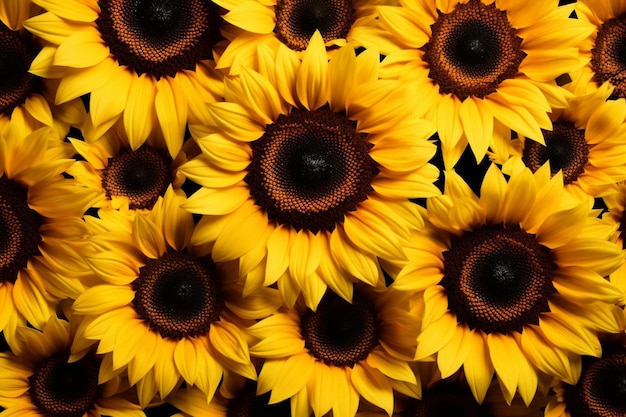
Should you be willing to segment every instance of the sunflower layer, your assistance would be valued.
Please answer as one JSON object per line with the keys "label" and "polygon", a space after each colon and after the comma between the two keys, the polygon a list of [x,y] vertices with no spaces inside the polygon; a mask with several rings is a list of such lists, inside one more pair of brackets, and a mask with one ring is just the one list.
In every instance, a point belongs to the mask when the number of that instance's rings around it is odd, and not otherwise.
{"label": "sunflower layer", "polygon": [[[276,290],[266,288],[243,300],[241,286],[237,285],[237,267],[214,265],[206,248],[189,245],[194,226],[192,215],[179,208],[186,200],[185,195],[170,188],[147,215],[135,212],[127,214],[114,210],[101,210],[101,218],[89,220],[93,248],[87,260],[96,276],[88,282],[89,288],[76,299],[72,310],[82,318],[78,332],[87,341],[98,341],[97,352],[111,359],[112,367],[100,375],[106,381],[127,369],[130,384],[136,385],[142,406],[149,404],[158,392],[162,399],[176,389],[183,381],[200,389],[209,401],[213,396],[226,368],[256,380],[256,371],[250,360],[243,326],[272,313],[282,302]],[[73,352],[82,352],[84,340],[78,339],[73,346]]]}
{"label": "sunflower layer", "polygon": [[538,386],[555,377],[573,385],[578,380],[581,368],[581,355],[601,356],[598,332],[620,332],[624,324],[621,308],[616,305],[621,299],[621,292],[604,278],[617,269],[623,262],[622,249],[610,241],[613,227],[603,225],[587,203],[568,198],[563,189],[563,179],[560,173],[550,178],[549,166],[545,165],[533,174],[527,169],[515,173],[508,183],[494,164],[485,176],[478,198],[453,171],[447,177],[445,195],[427,201],[429,224],[425,231],[413,235],[408,264],[399,272],[393,287],[413,291],[425,301],[424,325],[418,339],[417,360],[435,354],[443,377],[451,375],[462,367],[470,387],[478,401],[482,400],[495,372],[507,402],[518,392],[527,405],[534,398]]}
{"label": "sunflower layer", "polygon": [[0,246],[0,328],[4,330],[8,343],[13,345],[16,326],[28,322],[36,328],[41,328],[54,310],[54,303],[64,298],[77,296],[84,288],[78,279],[89,272],[81,264],[78,252],[82,246],[86,230],[81,218],[84,212],[95,200],[95,195],[86,188],[78,185],[74,179],[66,178],[63,174],[77,162],[70,158],[72,153],[66,144],[59,142],[53,130],[49,128],[41,128],[24,137],[10,136],[0,136],[0,236],[2,242]]}
{"label": "sunflower layer", "polygon": [[390,415],[394,408],[394,391],[417,398],[422,392],[418,376],[407,363],[407,355],[412,355],[419,326],[418,313],[411,315],[406,294],[399,294],[389,290],[379,292],[369,287],[363,287],[350,303],[330,292],[325,295],[315,311],[307,308],[300,301],[291,309],[284,309],[250,327],[248,331],[257,342],[250,347],[251,355],[265,359],[259,374],[257,394],[270,392],[269,404],[276,404],[289,399],[293,417],[310,416],[311,412],[320,417],[331,411],[335,417],[347,417],[355,415],[361,398],[383,409]]}
{"label": "sunflower layer", "polygon": [[212,125],[192,127],[192,132],[204,155],[182,165],[182,173],[203,187],[188,199],[185,209],[203,215],[191,241],[198,244],[215,240],[212,256],[217,261],[240,259],[240,274],[246,281],[246,293],[277,282],[288,304],[293,304],[299,293],[303,293],[309,306],[314,308],[328,287],[346,299],[351,299],[352,279],[376,285],[383,280],[377,258],[402,258],[400,243],[408,238],[409,230],[420,226],[422,222],[416,207],[407,199],[437,195],[438,191],[433,184],[439,171],[428,163],[436,148],[427,139],[433,132],[432,124],[408,116],[410,111],[395,81],[377,81],[378,56],[367,51],[356,57],[352,47],[341,48],[328,64],[322,37],[317,33],[313,37],[302,62],[291,60],[279,50],[276,58],[269,53],[261,61],[262,73],[244,70],[240,76],[226,80],[225,92],[226,102],[209,105]]}
{"label": "sunflower layer", "polygon": [[439,136],[442,142],[446,167],[452,168],[457,161],[455,157],[468,143],[477,161],[481,161],[491,143],[495,123],[499,123],[543,144],[542,129],[552,129],[548,113],[555,108],[565,107],[567,92],[557,86],[555,78],[584,64],[578,58],[578,44],[590,34],[593,27],[578,20],[569,18],[574,5],[558,6],[558,0],[535,2],[530,6],[522,2],[510,0],[476,0],[464,1],[408,0],[401,2],[401,6],[382,6],[378,8],[382,26],[394,36],[395,48],[381,51],[385,56],[381,71],[381,77],[403,79],[404,88],[413,92],[415,110],[436,123]]}
{"label": "sunflower layer", "polygon": [[123,123],[132,149],[140,148],[154,129],[162,133],[172,158],[177,155],[182,146],[187,120],[199,122],[204,116],[204,103],[214,101],[220,94],[220,75],[213,70],[212,49],[222,38],[219,29],[220,18],[215,4],[199,0],[190,0],[183,2],[127,2],[119,0],[94,1],[88,0],[51,1],[35,0],[46,12],[29,19],[23,25],[46,43],[30,65],[30,72],[43,78],[60,80],[53,103],[60,104],[89,93],[89,120],[84,133],[86,137],[98,137],[120,119]]}
{"label": "sunflower layer", "polygon": [[98,417],[105,415],[145,416],[139,405],[130,401],[120,377],[105,383],[100,383],[98,377],[100,370],[105,367],[101,356],[95,355],[92,350],[70,362],[70,347],[76,334],[76,324],[52,316],[42,327],[42,331],[22,326],[17,332],[19,342],[25,347],[19,355],[12,353],[0,353],[0,407],[5,408],[2,415],[45,416],[73,416]]}

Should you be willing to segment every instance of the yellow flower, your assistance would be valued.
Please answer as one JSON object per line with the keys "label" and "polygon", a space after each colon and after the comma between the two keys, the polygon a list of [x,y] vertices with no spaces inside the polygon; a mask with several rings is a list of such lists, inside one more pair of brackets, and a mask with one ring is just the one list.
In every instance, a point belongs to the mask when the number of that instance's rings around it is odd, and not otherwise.
{"label": "yellow flower", "polygon": [[574,82],[567,87],[579,95],[592,92],[605,83],[609,86],[612,92],[611,98],[626,98],[626,78],[624,77],[626,66],[621,58],[623,45],[626,34],[624,22],[626,21],[626,3],[610,0],[580,0],[575,3],[575,9],[578,20],[585,22],[593,27],[593,31],[579,45],[581,57],[585,65],[570,75]]}
{"label": "yellow flower", "polygon": [[573,385],[580,375],[581,355],[600,356],[599,332],[620,332],[624,325],[622,309],[615,305],[621,299],[622,293],[605,278],[623,263],[622,249],[609,240],[614,228],[603,224],[588,204],[568,197],[564,190],[562,173],[552,176],[546,164],[534,173],[527,169],[514,173],[508,182],[494,164],[487,171],[478,198],[459,176],[452,172],[447,175],[445,195],[430,199],[427,204],[428,223],[425,230],[414,234],[408,253],[409,261],[398,274],[392,286],[398,289],[412,291],[426,303],[422,330],[418,338],[416,360],[436,354],[438,365],[444,379],[462,368],[474,396],[481,402],[495,373],[508,403],[517,392],[527,405],[531,402],[539,385],[554,377]]}
{"label": "yellow flower", "polygon": [[10,345],[14,345],[16,325],[27,322],[40,329],[47,321],[54,309],[54,303],[60,299],[77,296],[84,288],[78,279],[89,270],[80,268],[79,258],[75,251],[80,249],[86,230],[81,218],[85,210],[92,204],[96,197],[91,191],[63,175],[75,162],[71,157],[71,148],[59,141],[51,128],[41,128],[24,137],[0,136],[0,325]]}
{"label": "yellow flower", "polygon": [[550,131],[544,131],[545,145],[521,137],[511,142],[510,157],[503,163],[503,172],[510,174],[521,167],[527,166],[534,172],[544,164],[549,163],[552,174],[562,170],[566,191],[579,199],[588,199],[601,196],[611,189],[615,183],[626,179],[626,162],[622,157],[626,152],[626,101],[622,99],[607,101],[610,91],[605,87],[596,90],[592,93],[569,100],[568,108],[554,111],[551,115],[554,128]]}
{"label": "yellow flower", "polygon": [[0,134],[23,137],[35,130],[44,127],[51,127],[55,129],[60,139],[64,137],[70,124],[80,122],[84,112],[80,111],[81,102],[77,100],[70,101],[61,106],[50,106],[56,87],[56,83],[47,81],[29,72],[30,65],[41,48],[31,33],[27,32],[23,25],[25,20],[40,13],[40,9],[29,0],[5,0],[0,3],[0,55],[2,59],[0,63]]}
{"label": "yellow flower", "polygon": [[122,415],[130,417],[140,417],[145,415],[140,406],[126,399],[121,377],[101,384],[98,378],[99,373],[105,366],[101,357],[92,352],[87,352],[82,356],[69,362],[71,344],[76,332],[76,325],[52,315],[40,331],[24,326],[17,331],[21,343],[25,346],[19,355],[10,352],[0,353],[0,407],[4,408],[3,415],[28,416],[60,416],[99,417],[103,415]]}
{"label": "yellow flower", "polygon": [[54,102],[58,104],[88,94],[89,117],[84,133],[86,137],[98,137],[119,120],[123,122],[132,150],[138,149],[155,128],[162,133],[171,156],[175,157],[181,149],[187,120],[199,122],[204,114],[204,103],[213,101],[220,96],[221,81],[212,61],[213,48],[221,39],[217,6],[211,2],[200,0],[128,2],[123,0],[32,0],[48,11],[25,21],[24,27],[47,42],[32,63],[30,72],[43,78],[60,80]]}
{"label": "yellow flower", "polygon": [[[89,228],[96,231],[90,238],[93,248],[85,257],[96,275],[86,284],[90,287],[75,300],[72,311],[81,318],[79,335],[89,341],[98,341],[97,351],[111,358],[113,367],[101,372],[101,379],[107,380],[126,368],[131,385],[136,385],[141,405],[146,406],[158,392],[162,399],[176,389],[182,381],[198,387],[209,401],[213,396],[226,368],[252,379],[256,378],[256,370],[250,361],[245,333],[242,327],[270,314],[279,307],[282,301],[276,290],[265,288],[244,299],[237,281],[237,265],[217,265],[212,262],[207,248],[192,246],[189,241],[194,227],[192,215],[179,208],[187,199],[181,191],[176,192],[170,187],[147,215],[136,211],[125,215],[117,211],[103,210],[100,219],[90,219]],[[81,351],[81,344],[74,344],[73,351]]]}
{"label": "yellow flower", "polygon": [[174,158],[170,156],[162,136],[155,133],[151,134],[139,148],[132,150],[124,129],[118,124],[99,137],[92,140],[69,139],[75,150],[83,159],[73,166],[69,172],[80,183],[97,193],[99,197],[94,206],[100,208],[126,209],[149,211],[160,196],[162,196],[170,185],[175,189],[180,189],[185,179],[178,171],[178,167],[186,160],[188,152],[195,153],[193,141],[188,141]]}
{"label": "yellow flower", "polygon": [[258,47],[268,48],[274,51],[280,48],[287,49],[301,59],[311,37],[317,29],[321,34],[327,50],[331,54],[339,47],[349,44],[354,47],[377,48],[379,44],[389,43],[385,35],[376,25],[377,15],[375,6],[390,3],[386,0],[317,0],[313,1],[303,0],[250,0],[246,1],[216,0],[218,4],[228,11],[223,18],[233,26],[226,33],[231,41],[220,57],[216,67],[229,70],[231,74],[239,73],[242,66],[254,69],[258,69]]}
{"label": "yellow flower", "polygon": [[457,160],[446,155],[458,156],[468,143],[477,161],[482,160],[492,140],[495,125],[501,124],[543,144],[542,129],[551,130],[548,114],[553,108],[565,107],[566,91],[555,83],[555,78],[581,65],[578,56],[578,43],[590,34],[592,27],[569,17],[574,5],[558,6],[558,0],[550,0],[530,3],[511,0],[471,0],[455,1],[433,0],[405,0],[400,7],[384,6],[378,7],[381,25],[394,36],[395,48],[380,51],[386,55],[381,68],[381,77],[402,79],[406,89],[413,93],[415,110],[436,123],[444,154],[446,167],[452,168]]}
{"label": "yellow flower", "polygon": [[328,287],[345,299],[350,300],[353,280],[376,285],[383,280],[377,258],[401,258],[400,242],[406,239],[411,228],[419,227],[422,222],[416,207],[408,199],[435,195],[439,192],[433,184],[439,171],[428,163],[436,148],[427,138],[434,132],[431,123],[411,117],[399,83],[377,81],[378,54],[366,50],[357,57],[351,47],[341,48],[329,63],[321,35],[316,31],[302,61],[290,60],[279,50],[275,58],[269,51],[260,64],[265,68],[260,74],[244,68],[239,77],[226,79],[225,102],[208,105],[212,123],[206,126],[191,126],[191,132],[202,150],[203,155],[181,166],[181,173],[203,187],[190,197],[185,209],[203,216],[194,232],[193,243],[216,242],[211,256],[217,261],[240,259],[240,275],[246,279],[246,294],[275,282],[291,306],[302,291],[309,307],[314,308]]}
{"label": "yellow flower", "polygon": [[326,293],[315,311],[305,308],[303,303],[297,303],[293,309],[282,310],[248,328],[250,335],[258,341],[250,347],[251,356],[265,359],[259,374],[257,394],[270,392],[269,405],[290,399],[293,417],[309,417],[312,409],[315,416],[320,417],[332,410],[334,417],[351,417],[355,415],[361,398],[383,409],[390,415],[394,407],[394,391],[415,397],[419,396],[421,386],[418,378],[408,363],[415,349],[415,341],[419,328],[418,313],[410,314],[406,297],[392,291],[377,291],[364,285],[361,291],[356,292],[352,304],[330,292]]}
{"label": "yellow flower", "polygon": [[626,393],[626,387],[624,383],[626,379],[626,350],[623,335],[609,337],[603,344],[603,354],[601,358],[594,358],[588,357],[583,360],[581,376],[577,383],[571,384],[561,382],[554,387],[556,395],[547,406],[545,412],[545,417],[575,417],[590,416],[607,417],[618,416],[626,414],[626,407],[623,400]]}

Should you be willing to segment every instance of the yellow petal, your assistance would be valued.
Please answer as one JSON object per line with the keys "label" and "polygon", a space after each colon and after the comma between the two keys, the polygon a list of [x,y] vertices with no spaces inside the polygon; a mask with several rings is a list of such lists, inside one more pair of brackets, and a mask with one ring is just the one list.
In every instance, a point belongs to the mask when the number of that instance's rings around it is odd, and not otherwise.
{"label": "yellow petal", "polygon": [[296,89],[298,97],[303,106],[309,110],[314,110],[322,106],[328,102],[328,61],[327,54],[323,39],[320,33],[316,30],[311,39],[308,46],[303,55],[302,64],[298,72],[298,76],[296,82]]}

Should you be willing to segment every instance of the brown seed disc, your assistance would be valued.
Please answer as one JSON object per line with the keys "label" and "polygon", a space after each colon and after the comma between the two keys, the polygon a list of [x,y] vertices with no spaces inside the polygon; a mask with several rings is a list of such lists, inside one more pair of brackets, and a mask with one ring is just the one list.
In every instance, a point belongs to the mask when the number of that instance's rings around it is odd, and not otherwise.
{"label": "brown seed disc", "polygon": [[45,360],[37,366],[33,375],[29,377],[30,387],[30,393],[34,404],[48,417],[81,417],[90,410],[94,410],[94,404],[99,394],[98,377],[100,361],[90,354],[75,362],[68,363],[69,352],[63,352]]}
{"label": "brown seed disc", "polygon": [[320,230],[332,231],[338,222],[343,222],[346,213],[356,210],[358,204],[366,199],[368,194],[372,191],[371,182],[378,172],[376,162],[368,155],[372,145],[367,140],[367,135],[356,131],[356,123],[341,113],[335,113],[324,107],[313,111],[295,109],[288,115],[280,115],[275,122],[267,127],[263,136],[252,144],[252,158],[245,181],[249,184],[251,193],[257,204],[267,211],[269,218],[280,224],[286,224],[298,230],[304,229],[316,233]]}
{"label": "brown seed disc", "polygon": [[209,0],[98,0],[101,12],[96,22],[102,38],[120,64],[128,66],[138,74],[146,73],[156,78],[167,76],[173,77],[177,72],[185,70],[195,70],[198,61],[212,58],[212,47],[222,39],[219,28],[220,20],[218,5]]}
{"label": "brown seed disc", "polygon": [[373,306],[355,296],[353,303],[349,303],[334,294],[330,293],[323,297],[315,312],[308,310],[301,319],[301,333],[305,341],[305,346],[314,357],[334,366],[353,366],[357,362],[365,359],[378,343],[378,326],[376,310]]}
{"label": "brown seed disc", "polygon": [[163,195],[173,180],[173,175],[171,167],[172,161],[171,157],[163,151],[157,150],[148,145],[144,145],[135,151],[128,148],[121,149],[115,157],[109,159],[107,167],[102,171],[102,186],[106,193],[107,197],[117,196],[128,197],[130,209],[151,209],[159,197]]}
{"label": "brown seed disc", "polygon": [[27,201],[27,192],[22,187],[5,176],[0,176],[0,282],[15,282],[19,270],[26,267],[30,257],[40,254],[38,247],[41,240],[39,229],[43,222],[42,217],[35,211],[30,208]]}
{"label": "brown seed disc", "polygon": [[133,305],[138,315],[145,320],[152,329],[160,333],[161,337],[177,340],[187,337],[193,337],[207,334],[212,323],[218,320],[224,305],[217,280],[217,275],[214,264],[209,259],[197,259],[180,252],[170,252],[157,259],[152,259],[140,268],[140,275],[131,285],[136,292]]}
{"label": "brown seed disc", "polygon": [[431,38],[424,48],[424,60],[430,65],[429,77],[437,83],[442,94],[453,94],[462,101],[471,96],[483,98],[496,90],[497,86],[506,79],[514,77],[518,72],[519,66],[526,55],[521,48],[522,39],[516,35],[516,30],[512,28],[507,18],[506,12],[496,8],[495,3],[486,6],[479,0],[470,0],[466,3],[458,3],[450,13],[440,13],[435,23],[431,25],[432,33]]}
{"label": "brown seed disc", "polygon": [[582,374],[578,382],[575,386],[566,385],[565,396],[566,409],[572,417],[623,417],[626,413],[626,349],[621,346],[605,346],[602,358],[584,358]]}
{"label": "brown seed disc", "polygon": [[325,42],[337,39],[346,38],[355,20],[354,13],[353,0],[278,0],[275,9],[276,23],[274,31],[278,39],[293,50],[301,51],[307,48],[309,41],[315,30],[319,30]]}
{"label": "brown seed disc", "polygon": [[0,20],[0,114],[10,115],[14,108],[24,103],[28,97],[39,89],[40,83],[39,78],[28,72],[32,62],[38,51],[33,42],[31,34],[23,34],[18,31],[13,31]]}
{"label": "brown seed disc", "polygon": [[440,283],[447,291],[448,307],[456,315],[459,322],[487,333],[497,332],[505,334],[515,331],[521,332],[523,326],[530,324],[538,324],[539,313],[549,311],[548,298],[556,292],[551,280],[555,266],[551,259],[549,249],[539,244],[534,236],[517,227],[506,228],[500,224],[496,226],[485,226],[453,240],[450,249],[444,253],[444,277]]}
{"label": "brown seed disc", "polygon": [[527,167],[529,167],[535,173],[545,162],[549,161],[552,174],[553,175],[562,170],[564,179],[564,184],[569,184],[577,180],[579,176],[583,174],[588,161],[589,147],[586,141],[584,130],[577,129],[573,123],[569,122],[558,121],[553,123],[553,131],[543,131],[546,146],[532,140],[526,140],[522,158]]}
{"label": "brown seed disc", "polygon": [[609,81],[615,87],[611,98],[622,98],[626,97],[626,13],[618,17],[607,20],[601,27],[598,32],[594,47],[592,49],[591,65],[594,72],[594,80],[599,84]]}

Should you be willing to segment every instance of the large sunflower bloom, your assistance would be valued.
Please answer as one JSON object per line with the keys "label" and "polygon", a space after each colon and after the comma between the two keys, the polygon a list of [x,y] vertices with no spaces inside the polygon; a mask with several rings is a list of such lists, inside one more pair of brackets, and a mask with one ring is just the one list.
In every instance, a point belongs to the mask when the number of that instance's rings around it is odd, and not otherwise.
{"label": "large sunflower bloom", "polygon": [[30,69],[33,74],[46,78],[60,80],[55,99],[56,105],[89,93],[90,128],[85,130],[84,135],[98,137],[118,120],[122,120],[132,149],[138,149],[155,128],[162,132],[171,156],[175,157],[182,146],[186,122],[202,120],[204,102],[214,101],[219,96],[220,82],[212,60],[213,48],[221,39],[219,27],[220,21],[217,5],[205,0],[128,2],[123,0],[32,0],[48,11],[25,21],[24,27],[47,42],[33,62]]}
{"label": "large sunflower bloom", "polygon": [[346,299],[350,299],[353,279],[375,285],[383,279],[377,259],[402,257],[400,244],[412,228],[419,227],[422,221],[416,206],[407,200],[411,197],[427,197],[439,193],[433,183],[439,171],[428,163],[436,148],[427,138],[434,132],[431,123],[408,116],[410,111],[401,95],[401,83],[376,81],[378,55],[367,51],[356,57],[352,47],[341,48],[329,64],[321,35],[316,31],[302,61],[284,60],[279,49],[276,66],[271,54],[262,60],[263,74],[244,69],[239,77],[228,80],[225,89],[227,102],[208,105],[213,124],[191,130],[203,152],[203,156],[180,166],[181,173],[202,186],[184,206],[191,212],[205,215],[196,229],[192,240],[197,244],[215,241],[212,255],[216,261],[241,259],[240,274],[246,277],[246,294],[263,285],[277,283],[289,304],[293,304],[301,290],[313,309],[328,287]]}
{"label": "large sunflower bloom", "polygon": [[575,4],[576,13],[579,20],[591,24],[594,29],[591,34],[579,44],[580,54],[585,63],[583,67],[571,74],[573,83],[567,87],[571,89],[577,94],[584,94],[594,90],[605,83],[612,88],[612,98],[626,98],[626,65],[621,57],[623,45],[626,40],[626,6],[624,2],[609,0],[578,0]]}
{"label": "large sunflower bloom", "polygon": [[445,195],[428,200],[427,208],[429,223],[424,232],[415,233],[408,251],[409,261],[396,277],[393,287],[414,292],[426,302],[422,331],[418,339],[416,360],[436,354],[438,365],[444,378],[463,368],[468,383],[477,399],[482,400],[495,372],[506,400],[510,402],[517,391],[526,404],[531,402],[539,385],[547,378],[557,378],[573,385],[580,375],[581,355],[601,356],[598,332],[620,332],[623,327],[623,312],[616,304],[621,300],[622,293],[604,278],[624,263],[621,248],[609,240],[614,228],[603,224],[588,203],[569,198],[563,187],[563,177],[559,172],[551,178],[547,164],[533,174],[528,168],[515,173],[508,182],[496,166],[492,164],[485,176],[478,198],[454,171],[448,174]]}
{"label": "large sunflower bloom", "polygon": [[381,292],[364,285],[350,303],[331,292],[327,292],[315,310],[305,308],[304,303],[298,303],[291,309],[282,310],[248,328],[248,332],[259,342],[250,346],[250,352],[253,356],[265,359],[259,374],[257,394],[263,394],[271,391],[269,403],[274,404],[289,399],[293,417],[309,417],[311,408],[317,417],[322,416],[332,410],[333,417],[354,417],[361,398],[383,409],[391,416],[394,406],[394,391],[415,397],[420,395],[419,375],[414,372],[408,363],[415,349],[415,339],[419,325],[418,314],[409,313],[409,303],[405,295],[388,290]]}
{"label": "large sunflower bloom", "polygon": [[301,58],[314,32],[318,29],[330,54],[338,47],[349,44],[355,47],[375,47],[388,41],[385,35],[376,25],[376,6],[391,3],[386,0],[275,0],[268,1],[262,0],[237,1],[226,0],[216,0],[218,4],[228,11],[223,18],[234,27],[226,32],[231,41],[218,60],[217,67],[221,69],[229,69],[232,74],[240,72],[239,66],[258,68],[258,46],[265,47],[275,51],[285,47]]}
{"label": "large sunflower bloom", "polygon": [[47,321],[54,309],[54,303],[63,298],[77,296],[83,288],[78,279],[85,271],[78,267],[76,251],[87,232],[80,218],[96,197],[91,191],[76,184],[75,180],[64,177],[63,173],[72,167],[75,162],[71,157],[71,148],[59,142],[55,133],[49,128],[41,128],[24,137],[6,136],[0,135],[0,328],[4,330],[8,343],[13,346],[16,326],[27,321],[34,327],[41,328]]}
{"label": "large sunflower bloom", "polygon": [[146,416],[139,406],[125,398],[124,385],[119,378],[101,384],[98,378],[99,370],[105,366],[101,357],[90,351],[69,363],[70,349],[76,328],[75,324],[52,315],[40,331],[22,326],[17,333],[21,342],[25,347],[19,355],[9,352],[0,354],[0,404],[5,410],[0,412],[0,416],[63,416],[94,417],[120,415],[131,417]]}
{"label": "large sunflower bloom", "polygon": [[[143,406],[148,405],[158,391],[162,399],[169,394],[183,381],[202,390],[208,401],[212,398],[226,368],[252,379],[256,379],[256,370],[250,361],[246,336],[241,327],[272,313],[283,301],[275,289],[265,288],[243,300],[241,286],[237,284],[237,265],[215,265],[205,248],[190,246],[189,241],[194,225],[192,215],[179,208],[186,198],[183,193],[169,188],[164,197],[160,197],[151,212],[145,215],[135,212],[134,216],[103,216],[99,219],[92,219],[90,223],[99,223],[100,230],[89,239],[97,250],[86,257],[96,276],[88,289],[76,299],[73,308],[75,314],[82,316],[79,335],[87,340],[99,342],[97,352],[112,357],[112,368],[101,376],[106,380],[127,368],[130,383],[137,386],[140,401]],[[76,343],[72,349],[80,351],[81,343]]]}
{"label": "large sunflower bloom", "polygon": [[568,108],[554,111],[551,115],[553,126],[552,131],[544,131],[545,145],[521,137],[511,142],[511,156],[503,165],[503,172],[510,174],[519,166],[527,166],[534,172],[544,164],[549,163],[552,174],[562,171],[566,191],[582,199],[598,197],[614,187],[615,183],[626,179],[626,163],[622,157],[626,152],[626,101],[622,99],[607,101],[610,91],[605,86],[592,93],[569,100]]}
{"label": "large sunflower bloom", "polygon": [[119,123],[99,137],[89,141],[69,137],[69,140],[78,154],[83,158],[68,171],[80,183],[99,194],[99,199],[93,206],[100,208],[151,210],[160,195],[161,197],[170,185],[175,189],[180,189],[185,179],[178,171],[178,167],[187,159],[187,151],[195,152],[192,141],[187,141],[185,145],[174,158],[170,156],[162,136],[156,133],[149,135],[142,147],[132,150],[125,131]]}
{"label": "large sunflower bloom", "polygon": [[601,358],[587,357],[583,359],[581,376],[576,384],[559,383],[554,388],[556,395],[545,409],[545,417],[584,417],[588,416],[601,417],[610,417],[626,415],[626,405],[623,400],[626,393],[626,351],[623,334],[619,336],[613,336],[603,343],[603,354]]}
{"label": "large sunflower bloom", "polygon": [[[405,88],[413,92],[415,109],[435,122],[444,151],[468,142],[477,161],[481,161],[490,144],[495,123],[500,123],[527,137],[543,142],[542,129],[551,129],[548,113],[553,107],[565,107],[566,92],[554,82],[557,77],[581,65],[578,58],[578,45],[591,31],[591,27],[569,17],[574,5],[558,6],[558,0],[549,0],[529,3],[512,0],[473,0],[453,1],[431,0],[404,0],[401,7],[379,6],[380,22],[393,36],[396,41],[394,50],[380,50],[386,57],[381,68],[382,78],[401,78],[405,83]],[[451,160],[445,163],[450,169],[456,161]]]}
{"label": "large sunflower bloom", "polygon": [[54,94],[55,84],[30,73],[29,69],[33,60],[40,49],[32,34],[25,30],[23,24],[26,19],[41,13],[41,9],[33,4],[30,0],[3,0],[0,4],[0,66],[0,133],[7,135],[15,135],[21,138],[34,130],[43,127],[54,127],[60,138],[64,137],[69,124],[80,123],[81,119],[73,116],[81,113],[76,111],[80,101],[74,100],[57,107],[51,107],[49,103]]}

